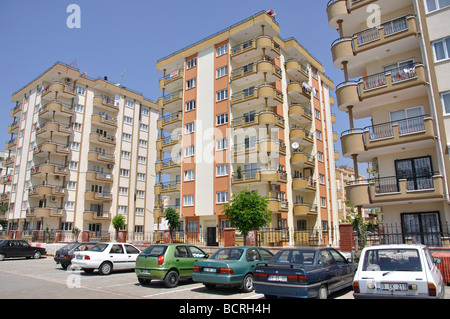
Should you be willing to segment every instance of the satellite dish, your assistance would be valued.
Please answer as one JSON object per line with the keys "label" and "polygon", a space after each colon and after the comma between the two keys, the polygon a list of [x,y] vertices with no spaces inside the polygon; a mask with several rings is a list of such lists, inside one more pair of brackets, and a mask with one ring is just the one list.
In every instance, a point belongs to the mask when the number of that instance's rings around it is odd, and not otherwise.
{"label": "satellite dish", "polygon": [[299,143],[298,142],[294,142],[293,144],[292,142],[292,148],[294,149],[298,149],[299,147]]}

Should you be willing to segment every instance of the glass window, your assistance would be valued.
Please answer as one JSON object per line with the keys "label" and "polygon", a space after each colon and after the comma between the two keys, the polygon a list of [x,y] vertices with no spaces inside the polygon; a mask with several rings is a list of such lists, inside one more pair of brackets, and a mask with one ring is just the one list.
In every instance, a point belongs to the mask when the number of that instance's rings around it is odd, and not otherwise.
{"label": "glass window", "polygon": [[138,254],[141,252],[138,249],[130,245],[125,244],[125,248],[127,253],[130,254]]}
{"label": "glass window", "polygon": [[272,258],[274,254],[269,251],[265,249],[261,249],[260,247],[259,251],[261,255],[264,260],[268,260]]}
{"label": "glass window", "polygon": [[249,249],[247,252],[246,256],[246,260],[250,262],[255,261],[260,261],[262,260],[260,255],[257,249]]}
{"label": "glass window", "polygon": [[185,258],[189,257],[189,252],[188,254],[187,247],[185,246],[177,246],[175,249],[174,253],[174,257],[178,257]]}
{"label": "glass window", "polygon": [[364,262],[362,270],[365,271],[422,271],[420,259],[417,249],[374,249],[372,250],[367,250],[364,256]]}
{"label": "glass window", "polygon": [[190,249],[193,258],[205,258],[206,256],[206,254],[200,249],[194,246],[189,246],[189,251]]}
{"label": "glass window", "polygon": [[244,250],[239,248],[223,248],[225,249],[221,249],[215,253],[211,256],[211,259],[222,260],[238,260],[240,259],[242,255]]}
{"label": "glass window", "polygon": [[444,92],[446,93],[441,93],[441,99],[444,110],[446,114],[450,114],[450,92]]}

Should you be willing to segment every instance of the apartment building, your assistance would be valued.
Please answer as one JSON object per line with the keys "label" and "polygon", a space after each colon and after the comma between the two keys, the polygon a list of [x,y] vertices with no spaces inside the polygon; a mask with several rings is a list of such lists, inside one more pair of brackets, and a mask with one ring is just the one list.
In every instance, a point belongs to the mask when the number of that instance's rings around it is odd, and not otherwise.
{"label": "apartment building", "polygon": [[[411,235],[415,241],[431,245],[442,245],[441,232],[447,232],[450,219],[448,180],[449,176],[448,131],[449,81],[448,76],[449,66],[448,62],[450,45],[449,34],[450,2],[438,0],[359,0],[329,1],[327,8],[329,25],[338,31],[340,37],[332,43],[331,48],[334,66],[344,71],[345,82],[336,86],[336,95],[339,110],[349,113],[349,130],[342,134],[341,141],[344,156],[353,159],[356,169],[358,163],[371,163],[375,177],[355,182],[346,187],[347,198],[359,208],[381,207],[385,224],[400,224],[404,238]],[[371,120],[371,125],[366,127],[355,127],[354,118]]]}
{"label": "apartment building", "polygon": [[[280,27],[271,14],[263,11],[157,61],[157,68],[162,74],[159,85],[163,95],[158,101],[162,116],[158,121],[158,159],[156,165],[157,183],[155,187],[156,203],[155,216],[162,218],[167,207],[175,208],[182,218],[181,229],[187,232],[206,232],[210,243],[217,242],[227,222],[222,212],[223,204],[229,202],[232,195],[242,190],[256,191],[269,199],[269,209],[273,213],[269,228],[305,230],[309,228],[330,229],[338,224],[335,174],[334,167],[336,153],[332,145],[338,136],[331,130],[336,117],[329,111],[334,102],[329,94],[335,85],[324,73],[323,66],[294,38],[280,38]],[[327,241],[336,240],[337,233],[329,232]]]}
{"label": "apartment building", "polygon": [[8,198],[9,208],[4,217],[9,221],[8,229],[24,231],[53,229],[69,232],[76,228],[82,231],[91,231],[94,237],[107,236],[107,232],[115,234],[111,222],[115,214],[122,214],[126,221],[126,231],[141,236],[153,230],[153,219],[155,168],[156,127],[159,109],[157,104],[145,98],[141,94],[108,81],[106,77],[93,79],[76,69],[58,62],[11,96],[16,105],[9,113],[13,119],[8,129],[12,139],[5,145],[6,155],[7,183],[10,187]]}

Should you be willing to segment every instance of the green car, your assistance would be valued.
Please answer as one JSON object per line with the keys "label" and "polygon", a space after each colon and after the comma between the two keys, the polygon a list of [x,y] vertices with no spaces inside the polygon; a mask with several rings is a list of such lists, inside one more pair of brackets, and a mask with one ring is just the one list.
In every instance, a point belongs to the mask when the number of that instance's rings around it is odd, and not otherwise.
{"label": "green car", "polygon": [[265,262],[272,258],[273,253],[268,250],[258,247],[245,246],[241,247],[228,247],[219,250],[211,256],[208,260],[195,262],[192,279],[197,282],[202,282],[207,288],[211,289],[218,285],[233,286],[237,286],[241,288],[243,292],[251,292],[253,289],[253,274],[257,263]]}
{"label": "green car", "polygon": [[139,255],[136,261],[136,266],[135,271],[139,282],[144,285],[149,283],[153,279],[163,279],[166,287],[171,288],[177,286],[180,279],[188,279],[192,277],[194,263],[208,258],[210,256],[196,246],[181,244],[158,244],[149,247]]}

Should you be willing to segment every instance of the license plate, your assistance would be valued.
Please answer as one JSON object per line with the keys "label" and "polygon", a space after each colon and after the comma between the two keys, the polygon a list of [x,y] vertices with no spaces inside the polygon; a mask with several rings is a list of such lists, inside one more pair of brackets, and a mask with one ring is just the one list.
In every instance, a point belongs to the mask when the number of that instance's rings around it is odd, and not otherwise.
{"label": "license plate", "polygon": [[403,283],[382,283],[380,284],[380,288],[381,290],[396,291],[404,291],[408,290],[408,288],[407,284]]}
{"label": "license plate", "polygon": [[76,258],[77,259],[82,259],[82,256],[81,255],[77,255]]}
{"label": "license plate", "polygon": [[287,277],[285,276],[269,275],[268,278],[269,282],[270,281],[287,282]]}
{"label": "license plate", "polygon": [[66,256],[62,254],[57,255],[61,258],[64,258]]}
{"label": "license plate", "polygon": [[204,273],[205,272],[216,273],[217,272],[215,268],[205,268],[207,267],[203,268]]}
{"label": "license plate", "polygon": [[150,274],[151,271],[149,270],[143,269],[139,272],[141,272],[141,274]]}

